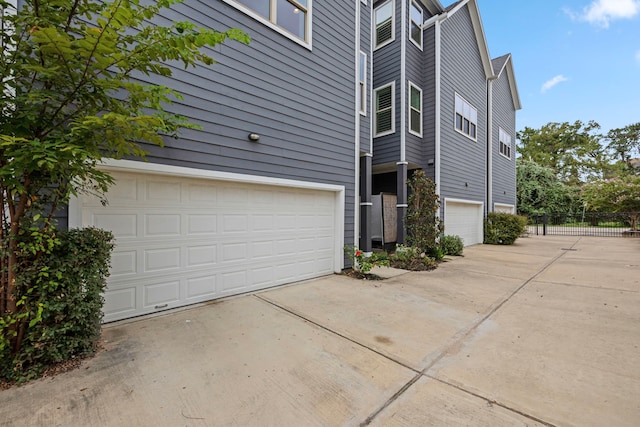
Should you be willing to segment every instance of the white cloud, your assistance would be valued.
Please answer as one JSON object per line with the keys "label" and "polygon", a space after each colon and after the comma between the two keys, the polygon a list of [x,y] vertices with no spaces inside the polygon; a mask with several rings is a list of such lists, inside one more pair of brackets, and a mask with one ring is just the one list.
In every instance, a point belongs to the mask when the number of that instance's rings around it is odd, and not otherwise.
{"label": "white cloud", "polygon": [[572,18],[587,22],[594,25],[604,28],[608,28],[611,21],[619,19],[630,19],[640,13],[640,0],[594,0],[578,14],[565,10]]}
{"label": "white cloud", "polygon": [[557,75],[543,84],[541,88],[541,93],[545,93],[546,92],[558,84],[565,81],[568,81],[569,79],[562,75]]}

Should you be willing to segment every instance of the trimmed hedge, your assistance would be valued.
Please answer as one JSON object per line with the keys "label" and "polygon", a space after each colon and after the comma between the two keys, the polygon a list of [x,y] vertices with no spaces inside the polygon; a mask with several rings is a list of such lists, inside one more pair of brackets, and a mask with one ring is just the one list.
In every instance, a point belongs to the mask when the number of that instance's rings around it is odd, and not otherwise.
{"label": "trimmed hedge", "polygon": [[526,217],[507,213],[492,212],[487,215],[484,222],[484,244],[506,245],[510,245],[514,243],[518,237],[524,233],[526,229],[527,221]]}
{"label": "trimmed hedge", "polygon": [[110,232],[93,228],[86,228],[62,232],[56,231],[52,238],[54,242],[53,249],[30,259],[28,264],[23,262],[18,275],[19,287],[18,299],[24,301],[14,318],[23,319],[24,335],[20,348],[17,353],[11,351],[7,339],[7,325],[11,320],[8,315],[0,319],[1,340],[0,345],[0,377],[9,381],[23,382],[41,375],[45,369],[57,363],[94,353],[101,334],[102,308],[104,302],[102,294],[106,285],[111,252],[113,236]]}

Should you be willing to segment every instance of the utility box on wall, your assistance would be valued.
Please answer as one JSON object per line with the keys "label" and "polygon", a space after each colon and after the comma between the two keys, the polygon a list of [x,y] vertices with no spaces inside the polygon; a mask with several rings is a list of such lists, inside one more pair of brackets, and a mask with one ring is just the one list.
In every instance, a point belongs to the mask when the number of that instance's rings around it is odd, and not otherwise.
{"label": "utility box on wall", "polygon": [[372,196],[372,240],[384,244],[397,242],[397,195],[389,193],[382,193]]}

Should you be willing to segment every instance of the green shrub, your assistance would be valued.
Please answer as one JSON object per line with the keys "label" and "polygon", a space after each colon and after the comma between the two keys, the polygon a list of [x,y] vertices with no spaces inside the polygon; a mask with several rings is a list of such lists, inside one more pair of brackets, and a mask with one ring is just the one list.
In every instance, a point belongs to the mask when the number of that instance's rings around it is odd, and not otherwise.
{"label": "green shrub", "polygon": [[409,246],[419,248],[420,252],[429,253],[439,247],[437,240],[443,231],[443,225],[440,220],[436,215],[440,207],[440,200],[436,190],[436,185],[431,179],[427,178],[423,170],[416,170],[407,182],[410,194],[408,200],[408,206],[405,221],[407,232],[407,237],[406,241]]}
{"label": "green shrub", "polygon": [[446,255],[460,256],[463,254],[464,246],[462,238],[456,235],[443,235],[440,239],[440,246],[445,256]]}
{"label": "green shrub", "polygon": [[[37,377],[48,367],[63,361],[92,354],[100,337],[103,300],[102,294],[106,285],[113,237],[110,232],[92,228],[63,232],[51,231],[48,240],[52,245],[50,250],[31,252],[25,249],[34,246],[33,242],[24,242],[21,262],[17,277],[19,312],[12,316],[6,315],[0,318],[0,377],[6,380],[21,382]],[[21,347],[16,353],[10,348],[11,324],[16,325],[16,318],[21,320]]]}
{"label": "green shrub", "polygon": [[425,271],[437,268],[437,261],[433,258],[420,251],[419,248],[401,245],[398,245],[394,253],[389,256],[390,267],[413,271]]}
{"label": "green shrub", "polygon": [[380,266],[389,266],[386,253],[372,253],[368,255],[358,248],[349,246],[345,246],[344,250],[351,261],[354,270],[363,274],[368,274],[373,267]]}
{"label": "green shrub", "polygon": [[484,222],[484,244],[512,245],[516,240],[526,229],[527,221],[526,217],[506,213],[492,212],[487,215]]}

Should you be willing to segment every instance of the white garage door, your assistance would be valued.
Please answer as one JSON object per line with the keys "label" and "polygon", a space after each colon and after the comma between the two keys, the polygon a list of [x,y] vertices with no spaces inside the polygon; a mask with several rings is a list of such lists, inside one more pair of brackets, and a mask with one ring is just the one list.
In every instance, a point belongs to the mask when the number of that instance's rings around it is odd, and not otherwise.
{"label": "white garage door", "polygon": [[465,246],[483,243],[483,204],[471,202],[445,200],[445,235],[457,235],[462,238]]}
{"label": "white garage door", "polygon": [[116,238],[116,247],[112,256],[111,274],[105,294],[104,321],[121,319],[333,273],[336,269],[336,192],[169,176],[112,172],[117,184],[109,190],[106,207],[96,198],[82,197],[77,208],[84,226],[93,226],[113,231]]}

